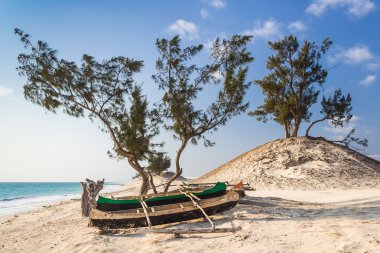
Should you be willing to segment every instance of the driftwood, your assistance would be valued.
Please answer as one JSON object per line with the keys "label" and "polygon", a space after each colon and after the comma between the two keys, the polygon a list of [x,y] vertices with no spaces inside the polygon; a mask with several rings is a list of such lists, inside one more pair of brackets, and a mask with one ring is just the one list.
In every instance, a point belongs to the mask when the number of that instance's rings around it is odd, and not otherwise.
{"label": "driftwood", "polygon": [[145,234],[149,233],[160,234],[173,234],[174,239],[175,238],[180,238],[182,234],[183,235],[188,234],[194,234],[215,233],[234,233],[239,231],[243,229],[239,226],[235,228],[217,228],[211,229],[213,228],[201,229],[148,229],[150,230],[144,229],[116,229],[100,228],[99,230],[99,235],[110,234]]}
{"label": "driftwood", "polygon": [[95,184],[95,182],[87,178],[85,182],[80,182],[81,185],[83,189],[83,191],[81,199],[81,203],[82,217],[88,217],[90,213],[92,207],[94,207],[96,202],[96,197],[103,188],[104,184],[104,179],[100,180],[98,180]]}
{"label": "driftwood", "polygon": [[154,233],[169,234],[173,234],[174,238],[180,238],[181,236],[181,234],[193,234],[212,233],[230,233],[230,232],[234,233],[241,230],[242,229],[240,226],[236,228],[220,228],[200,229],[188,229],[190,230],[182,229],[173,229],[159,230],[155,230],[147,231],[147,233]]}

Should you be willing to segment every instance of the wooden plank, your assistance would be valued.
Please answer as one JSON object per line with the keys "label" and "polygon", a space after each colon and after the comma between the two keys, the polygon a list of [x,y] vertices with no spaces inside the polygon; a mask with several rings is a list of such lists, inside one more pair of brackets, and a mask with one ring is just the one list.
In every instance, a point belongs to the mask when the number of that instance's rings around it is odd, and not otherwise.
{"label": "wooden plank", "polygon": [[241,230],[242,228],[240,227],[236,227],[238,228],[221,228],[209,229],[211,228],[205,229],[188,229],[190,230],[182,229],[177,229],[157,230],[152,230],[146,232],[148,233],[154,233],[173,234],[191,234],[210,233],[219,233],[236,232]]}

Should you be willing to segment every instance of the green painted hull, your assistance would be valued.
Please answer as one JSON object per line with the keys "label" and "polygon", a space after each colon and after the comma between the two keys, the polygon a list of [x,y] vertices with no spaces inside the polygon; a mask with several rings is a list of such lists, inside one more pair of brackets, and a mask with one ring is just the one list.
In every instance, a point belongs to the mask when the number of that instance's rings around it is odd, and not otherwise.
{"label": "green painted hull", "polygon": [[[96,209],[104,211],[112,211],[132,209],[141,207],[141,204],[137,195],[135,198],[121,199],[113,199],[99,196]],[[149,207],[169,204],[185,202],[189,200],[185,194],[178,193],[172,194],[169,193],[168,195],[158,196],[153,196],[149,198],[144,198],[144,201]],[[201,199],[205,199],[212,198],[223,195],[227,189],[227,185],[225,183],[221,183],[217,182],[214,187],[205,190],[200,192],[193,192],[194,195]]]}

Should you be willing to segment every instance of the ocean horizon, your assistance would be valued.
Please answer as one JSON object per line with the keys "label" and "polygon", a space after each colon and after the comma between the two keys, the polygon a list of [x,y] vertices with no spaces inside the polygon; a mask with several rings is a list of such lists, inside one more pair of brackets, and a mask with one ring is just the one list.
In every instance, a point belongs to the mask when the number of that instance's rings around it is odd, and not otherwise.
{"label": "ocean horizon", "polygon": [[[82,188],[79,182],[0,182],[0,216],[15,214],[19,212],[27,211],[35,209],[47,204],[59,201],[75,198],[80,198],[82,192]],[[101,193],[111,192],[119,189],[124,183],[106,182]]]}

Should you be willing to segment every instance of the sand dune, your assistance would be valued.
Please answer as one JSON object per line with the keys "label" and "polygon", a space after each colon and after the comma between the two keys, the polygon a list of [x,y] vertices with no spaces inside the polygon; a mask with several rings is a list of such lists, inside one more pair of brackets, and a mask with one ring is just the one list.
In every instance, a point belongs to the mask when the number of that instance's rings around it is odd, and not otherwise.
{"label": "sand dune", "polygon": [[198,178],[195,182],[204,182],[227,181],[234,183],[238,182],[242,180],[249,183],[257,189],[319,190],[328,189],[357,189],[380,188],[380,162],[354,151],[333,143],[320,139],[312,139],[304,137],[299,137],[273,141],[251,150],[243,154]]}

